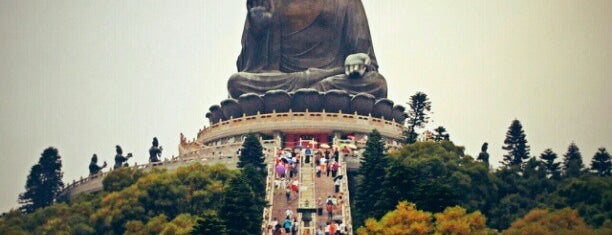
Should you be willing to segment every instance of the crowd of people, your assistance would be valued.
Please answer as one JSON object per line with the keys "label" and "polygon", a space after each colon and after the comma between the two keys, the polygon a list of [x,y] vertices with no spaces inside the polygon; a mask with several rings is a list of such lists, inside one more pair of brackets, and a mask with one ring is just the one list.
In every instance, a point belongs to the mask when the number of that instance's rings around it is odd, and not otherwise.
{"label": "crowd of people", "polygon": [[275,194],[280,195],[284,193],[287,205],[284,221],[280,221],[275,216],[268,226],[269,234],[276,235],[284,234],[287,235],[297,235],[299,223],[297,218],[290,207],[291,202],[296,199],[299,193],[299,173],[300,161],[315,167],[317,178],[330,178],[322,180],[329,180],[333,182],[334,187],[333,191],[327,192],[323,192],[328,194],[327,199],[318,198],[316,202],[316,213],[318,217],[315,231],[317,235],[325,235],[346,234],[346,224],[342,223],[342,219],[334,218],[334,214],[340,214],[340,211],[344,205],[343,194],[340,190],[341,180],[343,176],[338,174],[340,167],[340,153],[347,155],[346,147],[342,150],[326,148],[320,148],[314,149],[309,146],[304,147],[300,146],[293,149],[289,148],[276,152],[274,166],[275,170],[275,174],[274,178]]}

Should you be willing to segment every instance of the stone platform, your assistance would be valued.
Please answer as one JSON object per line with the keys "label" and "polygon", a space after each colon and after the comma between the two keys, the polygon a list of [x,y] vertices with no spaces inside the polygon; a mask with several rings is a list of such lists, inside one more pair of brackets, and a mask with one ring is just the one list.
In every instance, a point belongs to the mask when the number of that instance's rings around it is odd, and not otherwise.
{"label": "stone platform", "polygon": [[[357,146],[365,144],[365,138],[373,129],[377,129],[386,140],[389,148],[397,147],[401,145],[402,134],[405,129],[403,125],[392,120],[388,120],[367,115],[338,113],[318,112],[294,112],[289,109],[289,112],[279,113],[260,114],[249,116],[244,115],[241,117],[215,123],[199,131],[197,137],[191,141],[187,141],[185,137],[181,136],[181,142],[179,146],[179,153],[181,158],[195,158],[199,156],[236,156],[238,150],[241,146],[242,139],[246,133],[257,133],[270,136],[268,140],[262,139],[264,149],[268,151],[275,149],[300,145],[301,136],[317,136],[317,143],[333,144],[328,140],[333,139],[340,140],[343,135],[359,136],[352,142]],[[285,143],[284,147],[278,143]]]}

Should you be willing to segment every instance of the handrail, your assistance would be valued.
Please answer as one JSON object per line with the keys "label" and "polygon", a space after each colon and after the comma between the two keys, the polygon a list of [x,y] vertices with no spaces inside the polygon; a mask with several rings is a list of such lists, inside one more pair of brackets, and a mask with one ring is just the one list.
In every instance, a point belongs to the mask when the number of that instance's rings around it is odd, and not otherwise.
{"label": "handrail", "polygon": [[274,200],[274,167],[273,163],[267,163],[267,167],[266,188],[266,197],[265,195],[266,201],[270,203],[264,207],[262,218],[262,227],[263,235],[268,235],[268,226],[270,223],[271,225]]}
{"label": "handrail", "polygon": [[[220,156],[218,157],[202,157],[195,159],[185,159],[179,158],[172,156],[172,159],[165,159],[159,162],[152,162],[138,165],[136,162],[134,165],[125,168],[138,169],[150,169],[160,167],[167,167],[175,165],[187,165],[196,162],[224,162],[233,161],[237,161],[237,159],[228,158]],[[109,169],[108,171],[102,172],[85,177],[81,177],[78,181],[76,180],[62,188],[61,194],[67,194],[73,189],[79,186],[84,185],[96,179],[105,177],[111,172],[116,169]]]}
{"label": "handrail", "polygon": [[343,196],[342,200],[343,204],[342,216],[343,220],[347,229],[347,234],[353,234],[352,220],[350,204],[350,194],[348,189],[348,185],[347,164],[345,160],[342,164],[342,167],[340,167],[340,171],[344,177],[342,177],[340,190],[343,192]]}

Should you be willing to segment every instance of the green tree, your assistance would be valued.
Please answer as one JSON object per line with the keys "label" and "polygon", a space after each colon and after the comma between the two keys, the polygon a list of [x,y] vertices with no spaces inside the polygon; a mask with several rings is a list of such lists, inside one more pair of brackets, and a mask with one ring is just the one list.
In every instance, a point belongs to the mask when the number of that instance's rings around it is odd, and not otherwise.
{"label": "green tree", "polygon": [[610,176],[611,174],[611,170],[612,164],[610,155],[606,150],[606,149],[602,147],[598,149],[598,151],[594,156],[591,162],[591,170],[595,172],[597,175],[602,176]]}
{"label": "green tree", "polygon": [[18,196],[23,209],[28,212],[32,212],[37,209],[51,205],[64,185],[62,179],[63,174],[61,170],[62,164],[60,156],[57,149],[53,147],[49,147],[43,151],[38,163],[32,167],[26,182],[26,191]]}
{"label": "green tree", "polygon": [[224,220],[228,234],[256,234],[261,233],[261,209],[264,202],[259,199],[253,191],[244,175],[241,175],[231,180],[230,181],[224,197],[222,205],[219,212],[220,217]]}
{"label": "green tree", "polygon": [[398,151],[391,152],[387,159],[388,165],[382,186],[384,194],[376,199],[380,203],[387,203],[381,208],[388,210],[393,209],[393,204],[403,200],[414,202],[418,207],[430,212],[440,212],[449,206],[459,205],[469,210],[476,210],[487,211],[496,202],[497,190],[494,176],[489,172],[485,163],[474,161],[471,157],[464,154],[464,148],[456,146],[450,141],[440,142],[419,142],[410,145],[406,145]]}
{"label": "green tree", "polygon": [[447,130],[442,126],[440,126],[435,129],[434,130],[434,139],[435,141],[450,140],[450,136],[447,132]]}
{"label": "green tree", "polygon": [[553,178],[554,179],[559,179],[561,171],[560,170],[560,162],[555,162],[557,158],[557,154],[553,152],[550,148],[547,148],[540,156],[540,158],[544,164],[545,167],[547,171],[547,175]]}
{"label": "green tree", "polygon": [[263,148],[259,140],[255,134],[249,133],[246,137],[242,146],[241,152],[238,163],[238,168],[242,169],[247,165],[251,165],[257,169],[261,171],[265,171],[265,161],[263,153]]}
{"label": "green tree", "polygon": [[[238,166],[241,170],[241,173],[248,184],[257,197],[256,201],[265,201],[266,178],[267,174],[265,161],[265,157],[263,153],[263,148],[258,138],[255,134],[250,133],[245,138],[239,158]],[[258,205],[258,210],[263,210],[265,203],[262,203],[262,205]]]}
{"label": "green tree", "polygon": [[550,198],[555,199],[547,203],[552,207],[557,208],[570,207],[577,210],[587,223],[596,227],[602,226],[606,220],[612,221],[612,210],[609,209],[612,204],[612,182],[606,177],[600,177],[590,174],[584,174],[579,177],[565,179],[562,183],[557,185],[557,189]]}
{"label": "green tree", "polygon": [[546,168],[543,162],[538,161],[534,156],[527,161],[523,170],[522,178],[521,183],[524,189],[525,196],[533,200],[537,201],[541,200],[540,196],[544,193],[552,190],[553,186],[550,180],[547,179],[547,172]]}
{"label": "green tree", "polygon": [[421,92],[417,92],[415,95],[411,96],[408,104],[410,108],[407,119],[408,129],[404,134],[406,143],[410,144],[415,143],[418,136],[415,129],[424,127],[428,122],[430,117],[429,116],[431,109],[431,103],[429,99],[425,93]]}
{"label": "green tree", "polygon": [[110,192],[119,191],[137,182],[138,178],[143,175],[142,171],[136,169],[125,167],[126,168],[121,168],[113,170],[103,179],[103,187],[105,191]]}
{"label": "green tree", "polygon": [[502,149],[508,151],[508,153],[504,155],[502,163],[506,166],[515,167],[520,167],[524,160],[529,159],[529,154],[530,148],[527,144],[526,136],[523,130],[522,123],[521,125],[520,121],[515,119],[512,122],[506,134],[506,137],[504,141],[504,146],[502,146]]}
{"label": "green tree", "polygon": [[355,198],[356,212],[355,217],[357,218],[356,222],[360,223],[369,217],[378,218],[385,214],[386,209],[381,206],[379,202],[380,197],[383,193],[383,188],[379,185],[384,181],[385,175],[385,170],[387,166],[384,151],[384,145],[385,143],[381,135],[377,130],[372,130],[366,143],[366,147],[361,164],[358,170],[358,185]]}
{"label": "green tree", "polygon": [[577,147],[575,143],[572,142],[569,146],[567,152],[564,156],[563,167],[564,172],[566,177],[575,177],[580,176],[584,167],[584,166],[581,154],[578,147]]}
{"label": "green tree", "polygon": [[197,220],[197,224],[193,228],[191,234],[196,235],[217,234],[222,235],[226,235],[228,234],[225,226],[225,222],[218,216],[216,211],[208,211],[202,215],[202,217]]}

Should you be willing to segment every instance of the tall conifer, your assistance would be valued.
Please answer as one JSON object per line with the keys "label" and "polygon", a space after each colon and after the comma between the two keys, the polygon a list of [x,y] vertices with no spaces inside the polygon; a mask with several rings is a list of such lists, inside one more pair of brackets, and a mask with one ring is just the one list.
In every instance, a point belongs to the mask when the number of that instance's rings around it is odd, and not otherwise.
{"label": "tall conifer", "polygon": [[241,175],[230,180],[228,187],[226,190],[222,205],[220,209],[219,215],[225,222],[225,226],[228,234],[261,234],[261,227],[262,217],[261,208],[264,203],[253,191],[242,173]]}
{"label": "tall conifer", "polygon": [[263,148],[259,140],[255,134],[250,133],[246,137],[242,146],[241,153],[239,157],[238,168],[243,168],[247,165],[251,165],[259,170],[264,171],[265,169],[264,157],[263,152]]}
{"label": "tall conifer", "polygon": [[408,120],[407,118],[408,130],[404,134],[405,139],[406,143],[410,144],[416,142],[418,135],[416,132],[416,128],[421,128],[428,123],[429,119],[429,114],[431,110],[431,102],[425,93],[421,92],[417,92],[415,95],[411,96],[408,104],[410,108],[408,112]]}
{"label": "tall conifer", "polygon": [[557,158],[557,154],[553,152],[550,148],[547,148],[540,156],[540,158],[544,164],[546,168],[548,176],[552,177],[554,179],[558,179],[560,175],[560,166],[561,162],[555,162]]}
{"label": "tall conifer", "polygon": [[564,161],[563,169],[566,177],[575,177],[579,176],[582,172],[584,166],[581,154],[578,147],[573,142],[569,145],[567,153],[564,156]]}
{"label": "tall conifer", "polygon": [[38,163],[32,167],[26,183],[26,192],[19,195],[19,200],[21,204],[25,204],[21,208],[28,212],[31,212],[37,209],[51,205],[64,185],[62,181],[63,174],[61,170],[62,165],[61,158],[58,153],[57,149],[53,147],[49,147],[43,151]]}
{"label": "tall conifer", "polygon": [[519,166],[519,168],[525,159],[526,161],[529,157],[530,148],[527,144],[526,136],[523,130],[522,123],[521,125],[520,121],[515,119],[512,122],[506,134],[506,137],[504,141],[504,145],[501,149],[508,151],[508,153],[504,155],[502,163],[506,166]]}
{"label": "tall conifer", "polygon": [[598,151],[594,156],[591,163],[591,170],[592,170],[598,174],[596,175],[603,176],[610,176],[611,174],[611,166],[612,166],[610,154],[607,152],[605,148],[601,147]]}
{"label": "tall conifer", "polygon": [[358,185],[356,191],[356,195],[355,202],[357,211],[356,218],[358,223],[362,223],[368,218],[380,218],[385,212],[380,205],[376,205],[383,193],[383,188],[381,185],[385,177],[385,171],[387,164],[384,152],[384,147],[385,143],[381,135],[377,130],[373,130],[369,136],[366,144],[366,148],[358,172]]}

